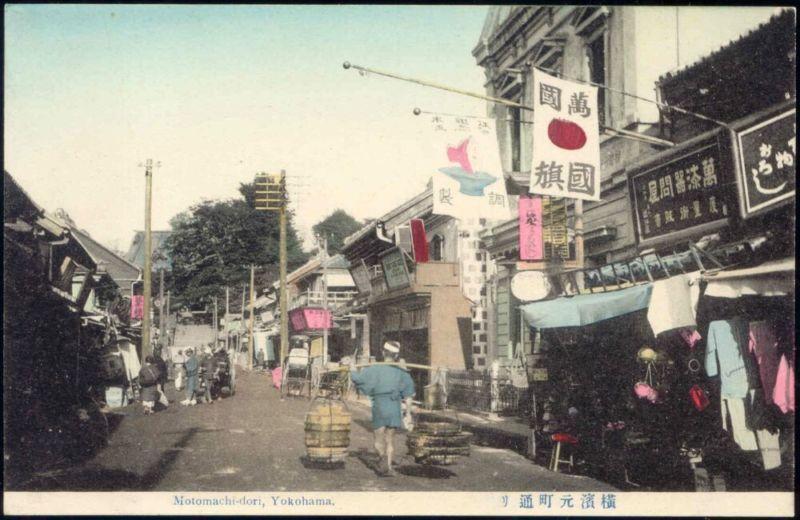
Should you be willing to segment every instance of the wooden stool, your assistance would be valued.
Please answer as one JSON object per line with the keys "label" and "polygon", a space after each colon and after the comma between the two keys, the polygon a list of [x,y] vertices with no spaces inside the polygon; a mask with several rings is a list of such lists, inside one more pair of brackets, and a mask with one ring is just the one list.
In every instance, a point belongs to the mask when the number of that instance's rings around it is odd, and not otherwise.
{"label": "wooden stool", "polygon": [[553,471],[557,472],[560,463],[568,463],[571,471],[574,467],[573,449],[570,450],[568,459],[561,459],[561,447],[562,443],[574,446],[578,444],[578,439],[570,434],[564,433],[556,433],[551,435],[551,439],[554,444],[551,454],[549,469]]}

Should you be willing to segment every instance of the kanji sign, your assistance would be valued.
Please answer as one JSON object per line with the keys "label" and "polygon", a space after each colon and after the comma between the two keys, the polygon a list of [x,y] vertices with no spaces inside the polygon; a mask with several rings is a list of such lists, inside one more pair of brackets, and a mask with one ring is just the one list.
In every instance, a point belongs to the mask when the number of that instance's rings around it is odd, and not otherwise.
{"label": "kanji sign", "polygon": [[570,252],[567,222],[567,212],[566,199],[546,196],[542,198],[542,218],[543,224],[542,235],[542,239],[544,247],[544,257],[548,260],[559,258],[562,260],[568,260],[573,258]]}
{"label": "kanji sign", "polygon": [[758,123],[751,127],[737,133],[739,152],[740,177],[743,217],[747,217],[756,212],[760,212],[785,200],[794,197],[796,192],[796,137],[795,108],[787,111]]}
{"label": "kanji sign", "polygon": [[587,200],[600,201],[600,166],[597,88],[560,79],[534,68],[533,81],[534,85],[533,147],[530,183],[529,189],[531,193]]}
{"label": "kanji sign", "polygon": [[431,115],[424,138],[427,151],[426,162],[432,171],[433,213],[461,218],[484,218],[496,220],[507,220],[511,214],[498,147],[494,120],[440,115]]}
{"label": "kanji sign", "polygon": [[719,142],[715,136],[713,142],[705,142],[690,148],[686,152],[656,166],[647,168],[631,175],[631,195],[635,212],[635,224],[638,237],[640,242],[687,230],[727,219],[731,212],[731,168],[722,161]]}
{"label": "kanji sign", "polygon": [[381,259],[384,274],[388,290],[393,290],[410,286],[410,279],[403,253],[398,247],[392,250]]}
{"label": "kanji sign", "polygon": [[542,220],[542,197],[537,196],[531,197],[520,196],[518,207],[519,221],[520,260],[544,260],[544,254]]}

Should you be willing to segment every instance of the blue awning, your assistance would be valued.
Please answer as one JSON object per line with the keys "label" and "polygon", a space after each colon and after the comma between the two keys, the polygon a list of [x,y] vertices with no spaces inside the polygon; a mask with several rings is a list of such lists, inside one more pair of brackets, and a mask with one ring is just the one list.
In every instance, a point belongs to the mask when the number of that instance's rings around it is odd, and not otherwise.
{"label": "blue awning", "polygon": [[524,317],[529,326],[537,328],[550,328],[583,326],[630,313],[647,308],[651,299],[652,284],[647,284],[610,292],[578,295],[569,297],[563,297],[553,300],[531,303],[521,306]]}

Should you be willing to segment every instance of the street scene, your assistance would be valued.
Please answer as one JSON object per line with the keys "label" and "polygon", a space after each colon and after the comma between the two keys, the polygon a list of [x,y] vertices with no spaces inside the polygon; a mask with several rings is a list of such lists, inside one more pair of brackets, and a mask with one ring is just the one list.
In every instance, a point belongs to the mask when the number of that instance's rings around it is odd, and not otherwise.
{"label": "street scene", "polygon": [[[723,514],[714,497],[729,496],[728,514],[772,516],[792,515],[795,480],[795,272],[796,12],[793,8],[668,6],[108,5],[10,4],[5,8],[4,315],[4,490],[10,499],[32,492],[163,492],[176,507],[205,494],[246,492],[240,506],[343,507],[336,493],[355,492],[383,514],[410,514],[417,506],[379,498],[393,492],[439,493],[486,493],[495,514],[668,514]],[[430,514],[465,514],[443,500]],[[709,496],[705,503],[667,498],[674,493]]]}

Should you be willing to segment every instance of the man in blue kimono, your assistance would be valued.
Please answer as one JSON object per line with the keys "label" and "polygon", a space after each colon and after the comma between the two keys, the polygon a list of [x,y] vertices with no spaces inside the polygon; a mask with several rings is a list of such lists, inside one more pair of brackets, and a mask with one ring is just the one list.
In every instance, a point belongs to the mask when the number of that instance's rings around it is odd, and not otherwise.
{"label": "man in blue kimono", "polygon": [[[384,476],[393,474],[392,461],[394,450],[394,431],[403,427],[401,408],[401,401],[406,400],[406,409],[410,412],[411,400],[415,393],[414,383],[407,371],[399,366],[387,365],[375,365],[367,367],[360,371],[351,369],[351,379],[360,392],[370,396],[372,400],[372,424],[374,431],[376,450],[381,459],[381,472]],[[394,341],[390,341],[384,344],[384,360],[398,362],[400,355],[400,344]]]}

